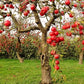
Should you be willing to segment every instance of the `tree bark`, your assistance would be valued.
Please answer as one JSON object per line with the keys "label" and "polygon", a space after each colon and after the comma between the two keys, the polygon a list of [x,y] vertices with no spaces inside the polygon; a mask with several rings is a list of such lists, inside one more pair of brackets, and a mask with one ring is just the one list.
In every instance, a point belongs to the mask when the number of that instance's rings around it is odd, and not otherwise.
{"label": "tree bark", "polygon": [[48,46],[46,42],[47,37],[47,33],[45,32],[46,33],[42,33],[42,50],[41,61],[41,65],[42,75],[42,79],[41,84],[51,84],[51,68],[49,64],[49,60],[48,51]]}
{"label": "tree bark", "polygon": [[20,57],[19,52],[16,52],[17,57],[21,64],[22,62],[23,64],[24,59]]}
{"label": "tree bark", "polygon": [[79,58],[79,64],[83,64],[83,49],[80,53]]}
{"label": "tree bark", "polygon": [[21,47],[21,43],[19,37],[18,38],[18,47],[16,53],[17,57],[21,64],[24,60],[24,58],[21,58],[21,56],[19,54]]}

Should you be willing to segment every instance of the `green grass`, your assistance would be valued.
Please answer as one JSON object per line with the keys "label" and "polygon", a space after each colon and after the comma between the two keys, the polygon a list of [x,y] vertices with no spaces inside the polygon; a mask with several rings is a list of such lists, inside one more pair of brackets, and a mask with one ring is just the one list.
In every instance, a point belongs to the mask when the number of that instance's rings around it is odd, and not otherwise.
{"label": "green grass", "polygon": [[[39,84],[39,83],[41,79],[41,65],[40,60],[25,60],[24,63],[19,63],[19,61],[18,60],[4,59],[0,59],[0,84]],[[63,71],[61,72],[63,73],[59,72],[56,71],[56,74],[57,72],[56,77],[57,77],[57,73],[59,75],[63,74],[61,75],[65,75],[66,80],[62,83],[56,83],[59,84],[84,84],[84,62],[83,65],[79,65],[77,60],[62,60],[60,61],[60,65],[61,69],[59,69]],[[54,77],[55,76],[54,72],[53,74],[54,69],[52,69],[52,77]],[[52,66],[51,62],[50,63]]]}

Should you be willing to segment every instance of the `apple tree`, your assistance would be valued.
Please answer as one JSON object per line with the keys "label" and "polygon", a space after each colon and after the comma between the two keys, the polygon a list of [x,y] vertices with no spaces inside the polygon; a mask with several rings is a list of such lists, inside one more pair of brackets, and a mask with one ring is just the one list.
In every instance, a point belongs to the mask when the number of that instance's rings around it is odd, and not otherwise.
{"label": "apple tree", "polygon": [[[61,31],[64,32],[66,31],[62,29],[70,29],[72,28],[71,24],[75,23],[75,25],[72,25],[77,27],[79,24],[79,22],[72,18],[73,19],[68,21],[67,21],[62,24],[64,24],[62,28],[62,25],[57,26],[58,23],[62,23],[61,22],[63,18],[67,18],[66,14],[69,14],[71,18],[72,16],[73,18],[73,15],[74,14],[74,18],[75,17],[77,16],[75,14],[77,14],[76,9],[75,10],[74,12],[72,15],[72,12],[70,11],[74,10],[74,6],[76,8],[80,11],[81,11],[83,15],[84,11],[83,13],[84,4],[83,0],[1,0],[0,9],[0,15],[4,17],[4,20],[8,14],[6,14],[8,13],[3,11],[9,11],[10,13],[11,18],[13,23],[11,26],[14,24],[15,27],[17,31],[18,37],[19,38],[20,34],[24,34],[31,31],[35,30],[39,30],[41,33],[41,57],[40,55],[41,63],[42,79],[41,84],[50,84],[52,83],[51,74],[51,66],[49,64],[48,46],[48,44],[49,44],[54,47],[57,44],[62,41],[64,41],[64,37],[62,36],[61,32],[58,33],[59,30],[63,30]],[[21,28],[23,24],[21,24],[21,22],[17,17],[23,18],[25,19],[24,22],[24,24],[26,20],[28,23],[29,19],[31,22],[33,19],[33,23],[30,25],[27,24],[27,28],[23,30],[21,30]],[[53,54],[55,59],[59,59],[59,54],[56,54],[55,51],[51,54]],[[20,40],[21,39],[18,39],[18,44],[19,48],[17,50],[17,54],[19,57]],[[4,24],[2,25],[9,26],[10,26],[10,22],[9,20],[5,20],[8,22],[4,22]],[[58,67],[59,61],[56,61],[56,64],[55,69],[58,70],[59,70],[59,65]],[[51,36],[48,40],[47,38],[47,34],[50,29],[51,29],[50,36]],[[78,15],[80,15],[79,12]]]}

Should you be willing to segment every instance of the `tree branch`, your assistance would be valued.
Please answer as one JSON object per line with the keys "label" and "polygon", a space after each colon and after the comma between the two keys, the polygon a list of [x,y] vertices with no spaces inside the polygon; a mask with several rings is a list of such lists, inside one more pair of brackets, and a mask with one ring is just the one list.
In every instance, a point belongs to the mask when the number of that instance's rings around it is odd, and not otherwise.
{"label": "tree branch", "polygon": [[[37,9],[33,10],[35,11],[32,11],[34,15],[35,19],[35,23],[37,24],[39,29],[43,32],[45,31],[43,27],[38,14]],[[38,0],[37,1],[36,0],[34,4],[37,6],[37,4]]]}
{"label": "tree branch", "polygon": [[38,14],[37,10],[33,11],[33,13],[35,17],[35,22],[38,26],[39,29],[43,32],[44,32],[44,29],[42,25],[39,17]]}
{"label": "tree branch", "polygon": [[11,17],[12,19],[16,26],[16,27],[21,26],[22,26],[22,25],[18,23],[18,22],[14,16],[14,14],[13,16],[11,12],[10,11]]}
{"label": "tree branch", "polygon": [[38,27],[34,26],[30,27],[28,29],[24,30],[19,30],[19,33],[26,33],[31,31],[32,30],[40,30]]}
{"label": "tree branch", "polygon": [[72,35],[81,35],[78,33],[72,33]]}
{"label": "tree branch", "polygon": [[[46,24],[45,30],[46,28],[47,32],[49,30],[51,25],[54,21],[56,19],[60,17],[61,15],[61,13],[60,13],[56,15],[54,13],[55,12],[53,12],[53,18],[52,16],[50,19]],[[69,7],[68,10],[64,11],[66,13],[72,9],[69,5]],[[53,11],[54,11],[56,9],[54,8],[55,6],[54,1],[52,7],[53,5]]]}
{"label": "tree branch", "polygon": [[46,23],[46,25],[45,29],[48,31],[51,25],[54,21],[54,17],[50,17],[52,18]]}
{"label": "tree branch", "polygon": [[47,32],[49,30],[52,23],[54,22],[55,18],[54,9],[55,11],[54,5],[55,7],[54,1],[52,5],[53,9],[53,13],[52,11],[53,16],[51,16],[49,21],[47,22],[45,28]]}
{"label": "tree branch", "polygon": [[0,15],[6,17],[7,15],[7,13],[3,12],[0,11]]}

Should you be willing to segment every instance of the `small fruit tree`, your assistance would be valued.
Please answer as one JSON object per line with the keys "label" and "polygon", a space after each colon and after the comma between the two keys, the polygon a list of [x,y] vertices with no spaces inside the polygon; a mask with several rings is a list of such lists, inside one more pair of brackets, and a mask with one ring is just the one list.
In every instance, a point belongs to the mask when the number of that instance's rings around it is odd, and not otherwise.
{"label": "small fruit tree", "polygon": [[[84,10],[84,9],[80,9],[82,10],[77,12],[79,12],[79,15],[80,17],[77,16],[78,15],[77,13],[76,18],[75,15],[72,10],[73,16],[72,18],[69,13],[69,16],[74,20],[69,23],[67,23],[62,26],[62,28],[65,32],[65,35],[69,37],[68,39],[67,37],[68,41],[67,42],[71,40],[73,40],[73,42],[75,42],[74,48],[75,46],[75,52],[76,50],[78,54],[79,52],[79,64],[82,64],[83,62],[83,57],[84,45],[83,47],[84,43],[83,45],[84,37],[83,38],[84,33],[84,17],[83,19],[84,15],[84,12],[80,12]],[[66,24],[68,24],[68,26],[69,28],[66,27]],[[84,3],[83,2],[83,4],[84,4]],[[70,28],[70,26],[71,26],[71,27]]]}
{"label": "small fruit tree", "polygon": [[[40,57],[41,59],[41,65],[42,75],[42,79],[41,84],[51,84],[51,66],[49,64],[48,48],[48,44],[47,44],[48,42],[51,46],[55,46],[58,43],[64,40],[64,37],[60,36],[60,33],[58,33],[59,28],[61,29],[59,30],[65,29],[69,29],[71,28],[70,24],[71,25],[76,20],[72,18],[74,14],[74,17],[76,17],[75,14],[77,13],[76,9],[78,9],[80,13],[78,13],[78,15],[80,15],[84,14],[84,12],[80,9],[83,9],[84,8],[84,4],[83,0],[1,0],[2,3],[0,5],[0,15],[2,15],[4,17],[9,16],[9,14],[6,14],[8,13],[3,11],[9,11],[14,24],[16,25],[16,29],[18,30],[18,35],[19,37],[19,33],[23,33],[35,30],[40,30],[42,34],[41,41],[41,43],[42,53]],[[21,30],[22,24],[21,26],[20,20],[19,20],[15,17],[18,15],[20,17],[25,19],[24,23],[26,21],[32,20],[33,18],[33,23],[31,25],[27,25],[27,28],[23,30]],[[70,18],[71,17],[73,21],[73,22],[69,21],[63,26],[63,28],[61,28],[62,26],[61,25],[57,27],[57,24],[60,23],[61,23],[63,17],[67,18],[66,14],[69,14]],[[51,27],[52,32],[50,34],[51,38],[47,40],[47,34],[50,29]],[[10,26],[10,23],[7,19],[7,21],[4,25],[6,26]],[[59,68],[57,64],[59,64],[58,60],[57,62],[56,60],[56,64],[55,68],[58,70]],[[59,58],[59,55],[57,54],[54,55],[55,59]],[[77,21],[75,22],[76,26],[78,26],[78,22]],[[71,12],[74,8],[75,8],[75,9],[74,13]],[[81,11],[83,13],[81,14]]]}

